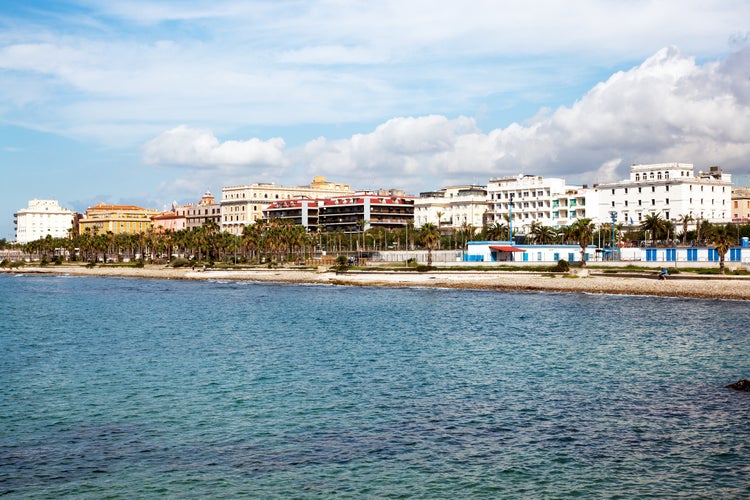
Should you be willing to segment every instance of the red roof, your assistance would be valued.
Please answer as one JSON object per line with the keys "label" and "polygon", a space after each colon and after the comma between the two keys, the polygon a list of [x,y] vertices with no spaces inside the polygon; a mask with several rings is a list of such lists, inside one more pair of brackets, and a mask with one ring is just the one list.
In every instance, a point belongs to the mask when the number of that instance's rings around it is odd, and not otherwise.
{"label": "red roof", "polygon": [[504,252],[525,252],[525,250],[513,246],[507,245],[491,245],[489,248],[493,250]]}

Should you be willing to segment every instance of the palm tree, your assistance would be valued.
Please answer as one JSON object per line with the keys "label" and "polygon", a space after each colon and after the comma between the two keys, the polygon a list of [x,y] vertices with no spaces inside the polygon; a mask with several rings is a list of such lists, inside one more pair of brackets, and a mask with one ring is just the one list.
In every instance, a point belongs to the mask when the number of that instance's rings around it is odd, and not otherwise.
{"label": "palm tree", "polygon": [[548,244],[552,243],[555,239],[557,235],[553,227],[543,225],[539,222],[535,221],[531,223],[530,232],[532,237],[535,244]]}
{"label": "palm tree", "polygon": [[571,237],[581,246],[581,263],[582,267],[586,266],[585,250],[592,239],[594,228],[591,218],[580,218],[575,223],[570,226],[570,231]]}
{"label": "palm tree", "polygon": [[506,239],[508,235],[508,226],[500,222],[496,222],[488,227],[486,231],[485,235],[488,240],[499,240]]}
{"label": "palm tree", "polygon": [[645,232],[650,230],[652,242],[661,238],[661,236],[666,235],[668,229],[667,222],[662,218],[660,212],[655,214],[649,214],[645,215],[643,221],[641,222],[640,229]]}
{"label": "palm tree", "polygon": [[707,235],[708,240],[715,248],[719,256],[719,273],[724,275],[725,269],[725,255],[733,244],[735,244],[735,239],[732,233],[726,225],[717,225],[711,227],[711,228]]}
{"label": "palm tree", "polygon": [[691,214],[684,214],[679,217],[678,221],[682,226],[683,232],[682,237],[682,241],[683,245],[686,245],[686,241],[688,230],[688,226],[690,222],[695,221]]}
{"label": "palm tree", "polygon": [[432,250],[440,242],[440,233],[435,225],[430,223],[425,223],[420,229],[418,236],[419,243],[428,249],[428,261],[427,263],[428,267],[432,267]]}

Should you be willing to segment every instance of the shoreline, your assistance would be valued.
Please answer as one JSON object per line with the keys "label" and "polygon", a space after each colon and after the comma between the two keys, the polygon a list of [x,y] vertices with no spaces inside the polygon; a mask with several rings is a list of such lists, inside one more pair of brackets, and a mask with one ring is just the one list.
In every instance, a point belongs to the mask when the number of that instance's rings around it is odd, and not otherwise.
{"label": "shoreline", "polygon": [[98,266],[93,268],[68,265],[52,266],[0,269],[2,274],[57,275],[164,279],[249,281],[279,283],[335,285],[342,286],[419,287],[507,291],[605,294],[736,300],[750,300],[750,277],[709,277],[693,275],[680,275],[661,281],[652,276],[621,276],[592,273],[587,276],[574,276],[563,273],[512,271],[442,271],[438,269],[430,272],[370,271],[355,270],[340,274],[327,270],[311,270],[291,269],[195,270],[188,268],[172,268],[159,265],[147,265],[143,268]]}

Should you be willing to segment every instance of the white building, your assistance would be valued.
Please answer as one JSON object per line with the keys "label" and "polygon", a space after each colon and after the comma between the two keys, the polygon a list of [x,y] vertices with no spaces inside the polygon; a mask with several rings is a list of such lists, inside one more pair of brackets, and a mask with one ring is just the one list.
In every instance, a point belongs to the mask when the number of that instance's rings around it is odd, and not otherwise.
{"label": "white building", "polygon": [[221,216],[221,230],[236,234],[241,234],[245,226],[252,224],[257,220],[263,218],[263,213],[271,204],[275,202],[303,197],[314,199],[345,195],[355,193],[348,185],[329,182],[322,176],[316,176],[309,186],[286,187],[273,184],[258,183],[249,185],[222,187],[222,197],[220,202]]}
{"label": "white building", "polygon": [[26,243],[44,238],[49,235],[54,238],[66,238],[70,236],[69,230],[73,228],[76,212],[61,207],[57,200],[42,200],[34,199],[29,201],[28,207],[20,210],[14,214],[16,229],[16,242],[21,243]]}
{"label": "white building", "polygon": [[707,173],[700,172],[695,176],[692,164],[682,163],[662,163],[645,165],[632,165],[630,169],[630,178],[622,181],[597,185],[599,196],[599,217],[601,221],[608,222],[613,211],[616,215],[616,220],[627,225],[637,225],[648,215],[660,214],[663,219],[676,221],[682,216],[691,216],[695,221],[691,227],[703,220],[713,223],[726,223],[731,221],[732,213],[731,198],[732,194],[731,175],[723,173],[719,167],[712,166]]}
{"label": "white building", "polygon": [[488,223],[505,223],[512,216],[513,234],[526,234],[532,222],[536,221],[545,226],[558,227],[570,225],[582,218],[590,218],[598,223],[598,192],[586,186],[568,186],[562,178],[545,178],[541,176],[522,175],[515,177],[490,179],[487,189],[489,202]]}
{"label": "white building", "polygon": [[420,193],[420,197],[414,200],[414,224],[417,229],[428,222],[442,229],[459,229],[466,225],[479,229],[483,226],[485,213],[487,212],[487,190],[485,186],[463,185],[447,187],[436,191]]}

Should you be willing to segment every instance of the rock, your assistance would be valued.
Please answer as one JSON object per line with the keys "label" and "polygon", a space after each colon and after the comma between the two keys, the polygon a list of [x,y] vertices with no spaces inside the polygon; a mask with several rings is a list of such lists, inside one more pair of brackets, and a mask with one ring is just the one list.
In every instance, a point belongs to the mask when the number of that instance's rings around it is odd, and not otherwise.
{"label": "rock", "polygon": [[728,388],[743,391],[750,391],[750,380],[745,379],[741,379],[734,383],[727,385],[726,388]]}

